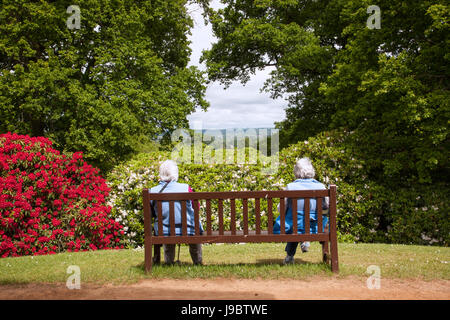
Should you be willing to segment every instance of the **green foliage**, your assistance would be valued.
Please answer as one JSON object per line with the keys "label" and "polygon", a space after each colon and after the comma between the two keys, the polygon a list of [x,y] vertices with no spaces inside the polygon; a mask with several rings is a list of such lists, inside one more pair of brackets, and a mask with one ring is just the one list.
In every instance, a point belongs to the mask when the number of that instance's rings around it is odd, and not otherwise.
{"label": "green foliage", "polygon": [[349,2],[341,17],[348,23],[343,32],[347,37],[347,47],[342,50],[333,73],[322,85],[320,91],[329,103],[334,103],[336,110],[332,117],[333,126],[345,127],[355,131],[354,139],[349,139],[348,143],[352,145],[356,157],[365,159],[371,171],[372,179],[391,180],[396,184],[402,181],[408,184],[419,183],[443,182],[448,171],[449,146],[448,141],[448,127],[450,95],[448,91],[449,39],[448,8],[443,1],[424,1],[408,3],[401,1],[383,1],[377,4],[381,9],[381,29],[370,30],[362,23],[367,16],[362,7],[368,3]]}
{"label": "green foliage", "polygon": [[112,208],[104,205],[109,192],[105,179],[98,175],[98,169],[89,165],[84,161],[81,153],[77,152],[69,155],[63,154],[52,148],[52,141],[42,137],[32,137],[7,133],[0,136],[0,257],[31,255],[54,254],[58,252],[120,248],[124,246],[120,243],[123,227],[108,216]]}
{"label": "green foliage", "polygon": [[[284,121],[277,124],[281,137],[280,141],[283,147],[334,128],[344,128],[355,133],[346,141],[355,158],[364,160],[371,178],[379,183],[406,184],[444,182],[448,180],[449,138],[449,51],[449,9],[447,1],[439,0],[419,1],[381,0],[374,3],[368,0],[292,1],[288,0],[268,1],[225,0],[223,10],[206,10],[218,41],[202,55],[207,65],[209,78],[228,84],[233,80],[248,81],[254,71],[270,66],[275,68],[264,87],[273,97],[286,96],[289,103]],[[368,6],[377,4],[381,11],[381,29],[370,29],[366,22],[372,13],[367,13]]]}
{"label": "green foliage", "polygon": [[[187,116],[199,106],[205,109],[208,104],[204,99],[206,87],[202,72],[194,67],[187,67],[190,51],[187,35],[193,24],[185,8],[186,0],[166,1],[121,1],[81,0],[74,3],[67,1],[8,1],[2,1],[0,13],[0,132],[11,132],[51,138],[59,148],[69,152],[83,151],[85,159],[104,170],[108,170],[125,159],[146,144],[144,137],[156,138],[158,134],[172,131],[176,128],[188,126]],[[67,22],[70,15],[66,11],[70,4],[79,5],[81,16],[80,29],[68,29]]]}
{"label": "green foliage", "polygon": [[[389,188],[370,179],[366,163],[351,156],[352,152],[343,142],[355,133],[341,133],[335,131],[324,133],[286,148],[279,153],[279,164],[278,171],[270,176],[262,173],[263,165],[259,162],[255,164],[192,164],[180,163],[179,168],[179,182],[187,183],[196,191],[234,191],[257,190],[279,190],[294,179],[293,170],[296,159],[308,156],[312,161],[316,171],[316,179],[326,184],[336,184],[338,188],[337,208],[338,216],[338,237],[342,241],[381,242],[448,245],[450,231],[448,212],[450,211],[445,199],[449,190],[447,185],[425,186],[421,185],[406,187],[399,186]],[[143,244],[142,188],[155,186],[158,181],[159,163],[172,157],[169,152],[157,152],[146,154],[141,154],[132,160],[115,168],[108,177],[109,185],[111,189],[109,204],[113,207],[112,214],[120,222],[126,226],[125,230],[131,246],[139,246]],[[267,204],[262,200],[261,205],[263,227],[267,227]],[[217,229],[217,204],[212,202],[213,229]],[[249,200],[249,228],[254,225],[253,202]],[[229,210],[225,204],[225,226],[229,228]],[[206,217],[203,204],[200,215],[203,225]],[[237,218],[241,213],[241,202],[236,202]],[[243,226],[237,223],[237,229]],[[274,210],[275,217],[279,214]]]}

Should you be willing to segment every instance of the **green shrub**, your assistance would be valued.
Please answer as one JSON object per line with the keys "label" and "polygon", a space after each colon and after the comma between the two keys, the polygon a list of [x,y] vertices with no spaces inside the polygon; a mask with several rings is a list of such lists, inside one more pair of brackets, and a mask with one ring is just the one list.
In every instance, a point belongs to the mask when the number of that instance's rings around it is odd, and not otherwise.
{"label": "green shrub", "polygon": [[53,142],[45,137],[34,137],[12,133],[0,134],[0,257],[53,254],[68,251],[79,251],[105,249],[118,249],[124,246],[120,243],[122,225],[110,218],[111,207],[104,205],[109,192],[105,179],[99,175],[99,170],[86,163],[81,152],[76,152],[70,155],[62,154],[53,147]]}

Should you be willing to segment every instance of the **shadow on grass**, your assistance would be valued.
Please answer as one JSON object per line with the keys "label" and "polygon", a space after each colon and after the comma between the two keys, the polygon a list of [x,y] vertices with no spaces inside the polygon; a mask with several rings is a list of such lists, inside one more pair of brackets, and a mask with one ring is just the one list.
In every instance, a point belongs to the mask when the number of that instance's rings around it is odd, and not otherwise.
{"label": "shadow on grass", "polygon": [[29,280],[22,280],[6,279],[2,279],[4,280],[0,280],[0,286],[6,285],[4,286],[13,285],[19,285],[19,286],[23,285],[23,286],[27,285],[31,283],[33,283],[33,281]]}
{"label": "shadow on grass", "polygon": [[[183,267],[206,268],[204,269],[220,267],[233,268],[243,267],[256,268],[261,268],[269,266],[278,266],[282,267],[299,266],[305,266],[310,267],[313,269],[318,269],[331,272],[329,264],[322,262],[311,262],[303,260],[299,258],[294,258],[294,264],[286,265],[283,264],[283,259],[258,259],[256,263],[218,263],[208,264],[207,262],[201,265],[195,265],[189,262],[177,262],[170,264],[163,263],[153,264],[153,267],[161,268],[166,269],[177,267]],[[145,263],[144,261],[135,266],[131,267],[144,273],[145,273]]]}

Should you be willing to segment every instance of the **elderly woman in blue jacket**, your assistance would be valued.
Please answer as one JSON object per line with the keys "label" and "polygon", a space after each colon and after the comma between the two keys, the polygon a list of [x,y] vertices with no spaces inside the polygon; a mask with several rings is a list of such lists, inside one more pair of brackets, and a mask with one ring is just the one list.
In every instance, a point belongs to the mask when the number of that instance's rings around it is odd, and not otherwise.
{"label": "elderly woman in blue jacket", "polygon": [[[188,184],[186,184],[177,182],[178,178],[178,167],[175,161],[171,160],[165,160],[160,166],[159,173],[160,181],[158,185],[150,189],[150,193],[169,192],[173,193],[182,192],[194,192]],[[195,235],[195,225],[193,205],[193,201],[187,201],[186,205],[187,219],[187,231],[188,235]],[[170,228],[169,217],[169,202],[162,202],[162,215],[163,235],[169,235]],[[189,244],[189,249],[192,260],[194,264],[202,264],[202,244]],[[175,231],[176,235],[182,235],[181,212],[181,203],[176,201],[174,205],[175,211]],[[175,254],[175,244],[164,244],[164,262],[170,264],[174,262]],[[158,247],[154,258],[154,262],[159,263],[159,247]],[[157,207],[153,200],[151,204],[157,218]],[[157,236],[159,232],[157,223],[155,223],[155,233]],[[200,223],[200,233],[203,233],[202,225]]]}
{"label": "elderly woman in blue jacket", "polygon": [[[322,190],[327,189],[325,185],[314,179],[315,171],[310,159],[306,158],[302,158],[297,161],[294,167],[294,173],[296,180],[286,186],[285,190]],[[292,206],[292,200],[285,199],[286,216],[285,217],[285,229],[287,234],[292,233],[293,229]],[[317,228],[316,199],[310,199],[310,233],[317,233]],[[297,211],[298,233],[304,233],[304,214],[303,210],[304,206],[304,199],[297,199]],[[290,264],[294,263],[294,256],[298,246],[298,242],[288,242],[285,248],[287,255],[284,261],[284,264]],[[278,217],[275,222],[273,229],[273,234],[280,234],[280,217]],[[301,245],[302,252],[307,252],[309,247],[309,242],[303,242]],[[329,201],[328,197],[326,197],[321,204],[323,209],[328,209]],[[323,228],[325,229],[328,220],[326,216],[323,216]]]}

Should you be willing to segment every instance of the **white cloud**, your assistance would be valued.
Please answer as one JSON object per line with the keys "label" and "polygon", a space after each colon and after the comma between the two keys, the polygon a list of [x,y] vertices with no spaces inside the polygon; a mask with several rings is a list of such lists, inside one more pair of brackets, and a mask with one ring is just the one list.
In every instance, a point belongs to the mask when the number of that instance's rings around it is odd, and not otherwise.
{"label": "white cloud", "polygon": [[[256,73],[245,86],[239,82],[233,82],[228,89],[224,90],[224,87],[217,82],[210,84],[206,92],[206,99],[210,102],[210,106],[206,112],[199,110],[187,117],[192,128],[194,122],[201,121],[203,129],[249,128],[267,128],[274,127],[274,122],[283,120],[285,117],[284,107],[287,105],[285,99],[271,99],[268,93],[261,93],[260,91],[271,69],[267,69]],[[190,38],[192,51],[190,64],[198,66],[200,69],[205,70],[205,66],[199,62],[202,50],[209,49],[215,40],[212,33],[211,24],[205,25],[201,13],[201,9],[196,5],[192,5],[190,9],[191,14],[194,20],[194,27]],[[217,1],[213,1],[212,6],[216,8],[221,4]]]}

